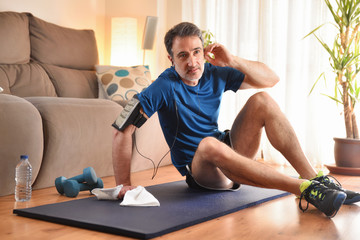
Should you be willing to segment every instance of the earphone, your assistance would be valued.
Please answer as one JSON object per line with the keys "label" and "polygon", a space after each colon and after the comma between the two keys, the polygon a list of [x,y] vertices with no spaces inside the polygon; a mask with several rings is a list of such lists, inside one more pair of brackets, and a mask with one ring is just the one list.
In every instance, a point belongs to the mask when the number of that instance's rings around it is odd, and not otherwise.
{"label": "earphone", "polygon": [[173,143],[169,149],[160,160],[156,167],[155,164],[155,162],[150,158],[142,154],[139,150],[136,143],[136,130],[135,128],[134,137],[134,143],[136,151],[140,154],[139,155],[148,160],[153,164],[153,174],[152,179],[154,179],[158,171],[158,169],[160,165],[163,160],[171,151],[175,144],[178,133],[179,125],[179,117],[178,110],[175,98],[174,101],[174,103],[176,115],[177,120],[176,131]]}

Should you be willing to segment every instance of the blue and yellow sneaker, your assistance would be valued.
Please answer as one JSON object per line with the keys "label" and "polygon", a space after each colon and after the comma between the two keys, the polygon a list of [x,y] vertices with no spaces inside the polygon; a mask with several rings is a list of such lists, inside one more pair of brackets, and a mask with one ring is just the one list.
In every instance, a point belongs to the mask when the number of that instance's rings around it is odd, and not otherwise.
{"label": "blue and yellow sneaker", "polygon": [[[327,187],[333,189],[338,190],[343,192],[347,195],[346,199],[344,203],[346,205],[354,203],[360,201],[360,193],[349,190],[344,189],[338,181],[333,176],[329,175],[324,175],[322,171],[319,171],[318,175],[314,178],[310,180],[315,180],[321,183]],[[334,180],[332,180],[328,177],[330,177]]]}
{"label": "blue and yellow sneaker", "polygon": [[[340,208],[343,204],[346,198],[346,194],[342,191],[337,190],[329,188],[319,182],[315,180],[307,180],[300,185],[301,197],[300,195],[299,207],[304,213],[308,208],[309,202],[313,205],[327,216],[331,218],[335,216]],[[304,197],[307,202],[307,205],[305,209],[301,206],[301,201]]]}

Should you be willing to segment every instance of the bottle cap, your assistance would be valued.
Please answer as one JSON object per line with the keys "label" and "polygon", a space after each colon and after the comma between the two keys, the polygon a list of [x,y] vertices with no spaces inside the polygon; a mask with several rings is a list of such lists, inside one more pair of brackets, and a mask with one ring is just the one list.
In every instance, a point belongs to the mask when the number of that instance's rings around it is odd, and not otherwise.
{"label": "bottle cap", "polygon": [[27,160],[28,156],[29,155],[21,155],[20,159],[21,158],[22,159],[26,158]]}

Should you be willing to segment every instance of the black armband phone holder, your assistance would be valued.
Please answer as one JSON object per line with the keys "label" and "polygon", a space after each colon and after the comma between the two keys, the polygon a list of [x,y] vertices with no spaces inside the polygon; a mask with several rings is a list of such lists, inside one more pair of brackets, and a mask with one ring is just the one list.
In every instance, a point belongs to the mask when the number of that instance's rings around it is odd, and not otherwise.
{"label": "black armband phone holder", "polygon": [[140,111],[141,107],[142,107],[139,100],[138,101],[137,95],[134,95],[134,96],[128,103],[122,111],[118,117],[112,125],[114,127],[119,131],[123,131],[127,126],[131,124],[137,126],[135,127],[139,128],[145,123],[147,119]]}

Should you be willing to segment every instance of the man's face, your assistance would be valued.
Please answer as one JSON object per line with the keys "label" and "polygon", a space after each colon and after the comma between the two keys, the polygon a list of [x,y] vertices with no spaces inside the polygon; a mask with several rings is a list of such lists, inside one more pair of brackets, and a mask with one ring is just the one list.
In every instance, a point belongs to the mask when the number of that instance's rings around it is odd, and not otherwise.
{"label": "man's face", "polygon": [[180,76],[182,80],[185,84],[194,86],[198,84],[198,80],[200,79],[203,73],[204,69],[204,57],[203,46],[201,41],[199,37],[195,36],[190,36],[188,37],[175,37],[173,41],[172,51],[173,53],[173,57],[169,56],[169,58],[172,62],[175,67],[175,69]]}

